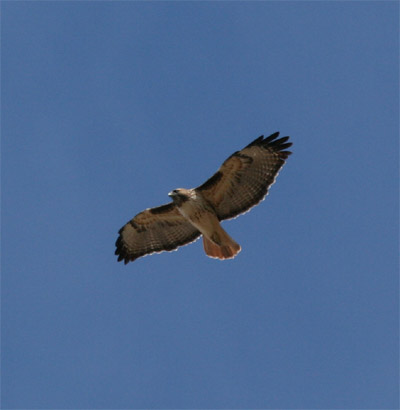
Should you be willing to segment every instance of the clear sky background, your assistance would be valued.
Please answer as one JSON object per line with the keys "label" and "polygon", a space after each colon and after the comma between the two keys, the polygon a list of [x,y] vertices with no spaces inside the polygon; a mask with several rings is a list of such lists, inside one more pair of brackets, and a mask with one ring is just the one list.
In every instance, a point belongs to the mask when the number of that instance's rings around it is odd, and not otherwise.
{"label": "clear sky background", "polygon": [[[398,109],[398,2],[365,2],[2,2],[2,15],[2,404],[3,408],[68,409],[171,408],[398,408]],[[175,252],[149,256],[125,266],[115,260],[114,245],[119,228],[142,209],[170,202],[167,193],[173,188],[198,186],[214,173],[225,158],[260,135],[279,131],[293,139],[293,152],[266,200],[248,214],[222,225],[243,248],[235,260],[222,262],[205,257],[201,240]]]}

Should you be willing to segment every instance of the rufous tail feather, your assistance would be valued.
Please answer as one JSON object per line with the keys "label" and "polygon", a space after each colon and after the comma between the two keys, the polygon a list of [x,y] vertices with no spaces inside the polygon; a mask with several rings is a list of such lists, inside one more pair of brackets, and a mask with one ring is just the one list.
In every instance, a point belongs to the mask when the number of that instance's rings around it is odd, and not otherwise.
{"label": "rufous tail feather", "polygon": [[205,252],[209,257],[221,259],[221,260],[234,258],[241,250],[240,244],[236,243],[221,227],[221,231],[213,233],[212,240],[203,235],[203,244]]}

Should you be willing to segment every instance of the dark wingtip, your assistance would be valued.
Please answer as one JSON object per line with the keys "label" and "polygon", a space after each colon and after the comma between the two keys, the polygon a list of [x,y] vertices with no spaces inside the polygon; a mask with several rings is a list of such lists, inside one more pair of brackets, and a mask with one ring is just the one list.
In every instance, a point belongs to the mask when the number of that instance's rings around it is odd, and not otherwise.
{"label": "dark wingtip", "polygon": [[[126,246],[120,234],[120,235],[116,241],[115,245],[116,245],[115,253],[118,257],[116,262],[120,262],[123,261],[125,265],[136,260],[138,257],[143,256],[143,255],[130,252],[128,248]],[[122,228],[120,231],[124,230]]]}
{"label": "dark wingtip", "polygon": [[274,152],[279,153],[279,154],[281,158],[286,159],[291,153],[290,151],[286,151],[286,149],[292,146],[292,142],[288,142],[288,141],[290,137],[288,136],[283,137],[278,139],[276,138],[279,136],[279,132],[277,132],[264,139],[261,145],[266,148],[272,149]]}
{"label": "dark wingtip", "polygon": [[284,150],[292,146],[292,142],[287,142],[289,139],[289,135],[278,139],[280,132],[276,132],[265,138],[261,136],[256,139],[248,145],[247,144],[246,148],[253,146],[258,146],[271,149],[275,152],[279,153],[279,155],[282,159],[286,159],[292,152]]}
{"label": "dark wingtip", "polygon": [[129,256],[127,251],[124,245],[121,237],[121,233],[123,229],[122,227],[119,232],[120,235],[116,241],[115,246],[116,246],[115,253],[118,257],[117,260],[119,262],[124,261],[124,262],[126,265],[129,261]]}
{"label": "dark wingtip", "polygon": [[262,144],[264,140],[264,136],[262,135],[256,139],[249,144],[244,148],[246,148],[257,145],[261,145]]}
{"label": "dark wingtip", "polygon": [[262,145],[264,145],[268,144],[272,141],[276,139],[279,135],[280,133],[278,132],[280,131],[276,132],[272,134],[266,138],[262,141]]}
{"label": "dark wingtip", "polygon": [[138,258],[137,257],[127,254],[129,253],[125,250],[127,249],[120,248],[116,249],[115,254],[118,255],[117,262],[119,262],[123,261],[125,265],[132,261],[133,261]]}
{"label": "dark wingtip", "polygon": [[285,159],[286,159],[293,153],[290,151],[280,151],[279,154],[280,154],[280,158]]}

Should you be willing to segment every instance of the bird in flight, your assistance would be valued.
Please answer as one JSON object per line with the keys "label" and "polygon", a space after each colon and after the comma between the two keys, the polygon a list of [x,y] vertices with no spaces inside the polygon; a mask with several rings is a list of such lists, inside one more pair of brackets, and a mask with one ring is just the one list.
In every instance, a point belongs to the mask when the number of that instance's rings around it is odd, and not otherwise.
{"label": "bird in flight", "polygon": [[118,257],[118,261],[122,261],[126,264],[148,254],[175,250],[179,247],[195,241],[202,235],[205,253],[210,257],[223,260],[234,258],[241,250],[240,246],[222,227],[220,222],[224,220],[234,218],[250,209],[264,199],[268,192],[269,187],[274,183],[279,171],[284,164],[291,152],[286,150],[292,145],[288,137],[278,138],[279,131],[267,137],[261,136],[241,150],[234,153],[228,158],[224,162],[217,172],[205,182],[196,188],[188,189],[179,188],[172,191],[168,194],[173,202],[153,208],[149,208],[139,213],[119,230],[115,253]]}

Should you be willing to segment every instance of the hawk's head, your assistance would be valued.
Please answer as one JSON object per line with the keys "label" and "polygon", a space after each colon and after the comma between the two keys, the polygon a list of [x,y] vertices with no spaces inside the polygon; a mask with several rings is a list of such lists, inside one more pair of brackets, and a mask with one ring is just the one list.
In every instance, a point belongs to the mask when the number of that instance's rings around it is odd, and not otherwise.
{"label": "hawk's head", "polygon": [[190,199],[193,195],[193,190],[189,190],[181,188],[172,191],[167,194],[170,196],[174,203],[175,203],[179,206],[184,202]]}

